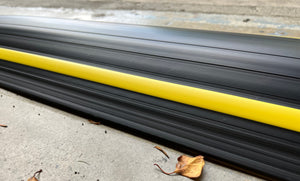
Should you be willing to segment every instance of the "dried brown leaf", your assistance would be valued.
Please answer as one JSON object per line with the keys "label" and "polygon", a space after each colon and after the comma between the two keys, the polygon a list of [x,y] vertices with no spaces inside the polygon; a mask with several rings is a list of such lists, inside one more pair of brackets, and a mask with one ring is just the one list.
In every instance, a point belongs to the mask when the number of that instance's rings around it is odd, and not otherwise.
{"label": "dried brown leaf", "polygon": [[38,170],[40,171],[35,172],[33,176],[26,181],[39,181],[36,177],[36,175],[41,173],[42,171],[42,169]]}
{"label": "dried brown leaf", "polygon": [[178,162],[176,165],[176,168],[174,172],[168,173],[161,169],[161,167],[157,164],[153,164],[156,166],[165,174],[169,175],[175,173],[182,175],[189,178],[197,178],[201,175],[202,171],[203,168],[205,164],[204,157],[202,156],[190,157],[183,155],[177,158]]}
{"label": "dried brown leaf", "polygon": [[169,157],[167,153],[161,148],[158,146],[153,147],[160,151],[169,159]]}
{"label": "dried brown leaf", "polygon": [[27,180],[28,181],[37,181],[39,180],[35,177],[32,177]]}
{"label": "dried brown leaf", "polygon": [[91,124],[100,125],[102,123],[98,122],[92,120],[88,120]]}
{"label": "dried brown leaf", "polygon": [[0,127],[5,127],[6,129],[7,125],[1,124],[0,124]]}

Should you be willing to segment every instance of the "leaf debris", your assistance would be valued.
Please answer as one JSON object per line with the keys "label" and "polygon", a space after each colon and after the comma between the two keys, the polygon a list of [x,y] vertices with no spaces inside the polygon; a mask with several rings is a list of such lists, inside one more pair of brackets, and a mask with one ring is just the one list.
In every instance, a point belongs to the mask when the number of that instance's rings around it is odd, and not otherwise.
{"label": "leaf debris", "polygon": [[0,124],[0,127],[5,127],[5,128],[9,126],[2,124]]}
{"label": "leaf debris", "polygon": [[179,174],[186,177],[191,178],[196,178],[200,177],[203,168],[205,164],[203,156],[190,157],[188,156],[183,155],[177,158],[178,162],[176,165],[176,167],[175,171],[168,173],[163,170],[158,164],[153,164],[156,166],[165,174],[169,175],[174,173]]}
{"label": "leaf debris", "polygon": [[91,123],[90,124],[100,125],[102,123],[95,121],[91,120],[87,120]]}
{"label": "leaf debris", "polygon": [[169,159],[170,158],[166,152],[161,148],[158,146],[153,147],[160,151]]}
{"label": "leaf debris", "polygon": [[42,169],[38,170],[40,171],[35,172],[33,176],[26,181],[38,181],[38,178],[37,180],[36,175],[41,173],[42,171]]}

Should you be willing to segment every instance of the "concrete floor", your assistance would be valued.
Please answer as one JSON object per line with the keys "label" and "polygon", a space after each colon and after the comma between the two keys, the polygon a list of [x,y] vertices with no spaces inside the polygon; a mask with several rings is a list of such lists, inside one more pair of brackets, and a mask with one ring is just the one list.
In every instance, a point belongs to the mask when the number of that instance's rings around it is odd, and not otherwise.
{"label": "concrete floor", "polygon": [[[181,176],[168,176],[161,173],[153,164],[158,163],[167,171],[172,171],[175,167],[177,157],[183,154],[175,150],[159,145],[162,148],[169,154],[170,159],[168,159],[159,151],[153,148],[157,144],[103,125],[97,125],[91,124],[85,119],[39,103],[17,95],[6,90],[0,89],[0,124],[7,124],[7,128],[0,127],[0,180],[15,181],[27,180],[36,170],[43,169],[40,179],[42,181],[58,180],[65,181],[69,180],[108,181],[112,180],[135,181],[148,181],[157,180],[166,181],[170,180],[175,181],[192,180]],[[238,180],[251,181],[258,181],[258,178],[206,161],[202,176],[200,178],[201,181],[215,181],[219,180],[226,181]]]}
{"label": "concrete floor", "polygon": [[241,0],[225,0],[227,1],[213,0],[210,1],[202,0],[105,0],[27,0],[0,0],[0,15],[23,15],[38,16],[55,17],[97,21],[149,25],[208,30],[267,35],[277,36],[296,37],[300,38],[300,0],[288,0],[284,2],[277,0],[255,0],[251,1]]}
{"label": "concrete floor", "polygon": [[0,6],[23,7],[35,7],[58,8],[65,7],[63,8],[82,9],[93,9],[134,10],[169,11],[173,12],[175,11],[199,13],[213,14],[249,15],[281,17],[300,17],[300,5],[299,0],[285,0],[284,2],[280,0],[228,0],[224,1],[220,0],[149,0],[25,0],[0,0]]}

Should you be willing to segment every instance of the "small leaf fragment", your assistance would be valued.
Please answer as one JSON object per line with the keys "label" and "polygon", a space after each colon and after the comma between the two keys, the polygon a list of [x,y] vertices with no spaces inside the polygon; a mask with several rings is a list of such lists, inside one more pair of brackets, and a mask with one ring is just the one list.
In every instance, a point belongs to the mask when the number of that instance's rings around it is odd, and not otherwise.
{"label": "small leaf fragment", "polygon": [[91,124],[100,125],[102,123],[98,122],[92,120],[88,120]]}
{"label": "small leaf fragment", "polygon": [[167,153],[161,148],[158,146],[153,147],[160,151],[169,159],[169,157]]}
{"label": "small leaf fragment", "polygon": [[36,175],[41,173],[42,171],[42,169],[38,170],[40,171],[35,172],[33,176],[26,181],[39,181],[36,177]]}
{"label": "small leaf fragment", "polygon": [[7,125],[1,124],[0,124],[0,127],[5,127],[6,129]]}
{"label": "small leaf fragment", "polygon": [[161,169],[161,167],[157,164],[153,164],[156,166],[165,174],[169,175],[175,173],[176,173],[189,178],[196,178],[200,177],[203,168],[205,164],[204,157],[200,155],[201,156],[191,157],[183,155],[177,158],[178,162],[176,165],[176,168],[174,172],[168,173]]}
{"label": "small leaf fragment", "polygon": [[28,181],[37,181],[39,180],[35,177],[32,177],[27,180]]}

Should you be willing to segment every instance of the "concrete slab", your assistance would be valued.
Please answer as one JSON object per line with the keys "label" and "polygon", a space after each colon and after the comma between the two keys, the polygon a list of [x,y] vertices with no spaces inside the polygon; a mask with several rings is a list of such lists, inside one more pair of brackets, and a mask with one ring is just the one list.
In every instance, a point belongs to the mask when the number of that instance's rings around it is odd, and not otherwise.
{"label": "concrete slab", "polygon": [[198,13],[214,14],[239,15],[269,16],[291,17],[289,18],[300,17],[300,7],[299,0],[285,0],[284,3],[280,0],[251,0],[253,1],[245,0],[228,0],[224,1],[220,0],[149,0],[71,0],[25,0],[1,0],[0,5],[14,7],[36,7],[55,8],[59,8],[86,9],[92,10],[97,9],[126,10],[139,10],[162,11],[178,12],[179,11]]}
{"label": "concrete slab", "polygon": [[0,6],[0,15],[19,15],[36,16],[51,17],[83,20],[107,22],[118,23],[137,24],[142,25],[161,26],[194,29],[230,32],[254,34],[291,37],[296,37],[300,38],[300,17],[263,16],[253,15],[238,15],[210,14],[187,12],[154,11],[136,10],[116,10],[94,9],[88,9],[58,8],[34,7],[16,7]]}
{"label": "concrete slab", "polygon": [[[177,157],[183,154],[175,150],[160,145],[169,155],[171,159],[167,159],[161,152],[153,148],[157,144],[103,125],[97,125],[91,124],[85,119],[45,105],[36,102],[2,89],[0,89],[0,124],[7,124],[7,128],[0,127],[0,180],[27,180],[36,170],[43,169],[40,180],[83,180],[96,181],[125,180],[123,181],[143,180],[147,181],[158,180],[167,181],[192,180],[181,176],[168,176],[161,173],[153,164],[158,163],[167,171],[172,171],[175,167]],[[225,181],[240,180],[257,181],[261,179],[233,170],[224,167],[207,161],[200,181],[220,180]]]}

